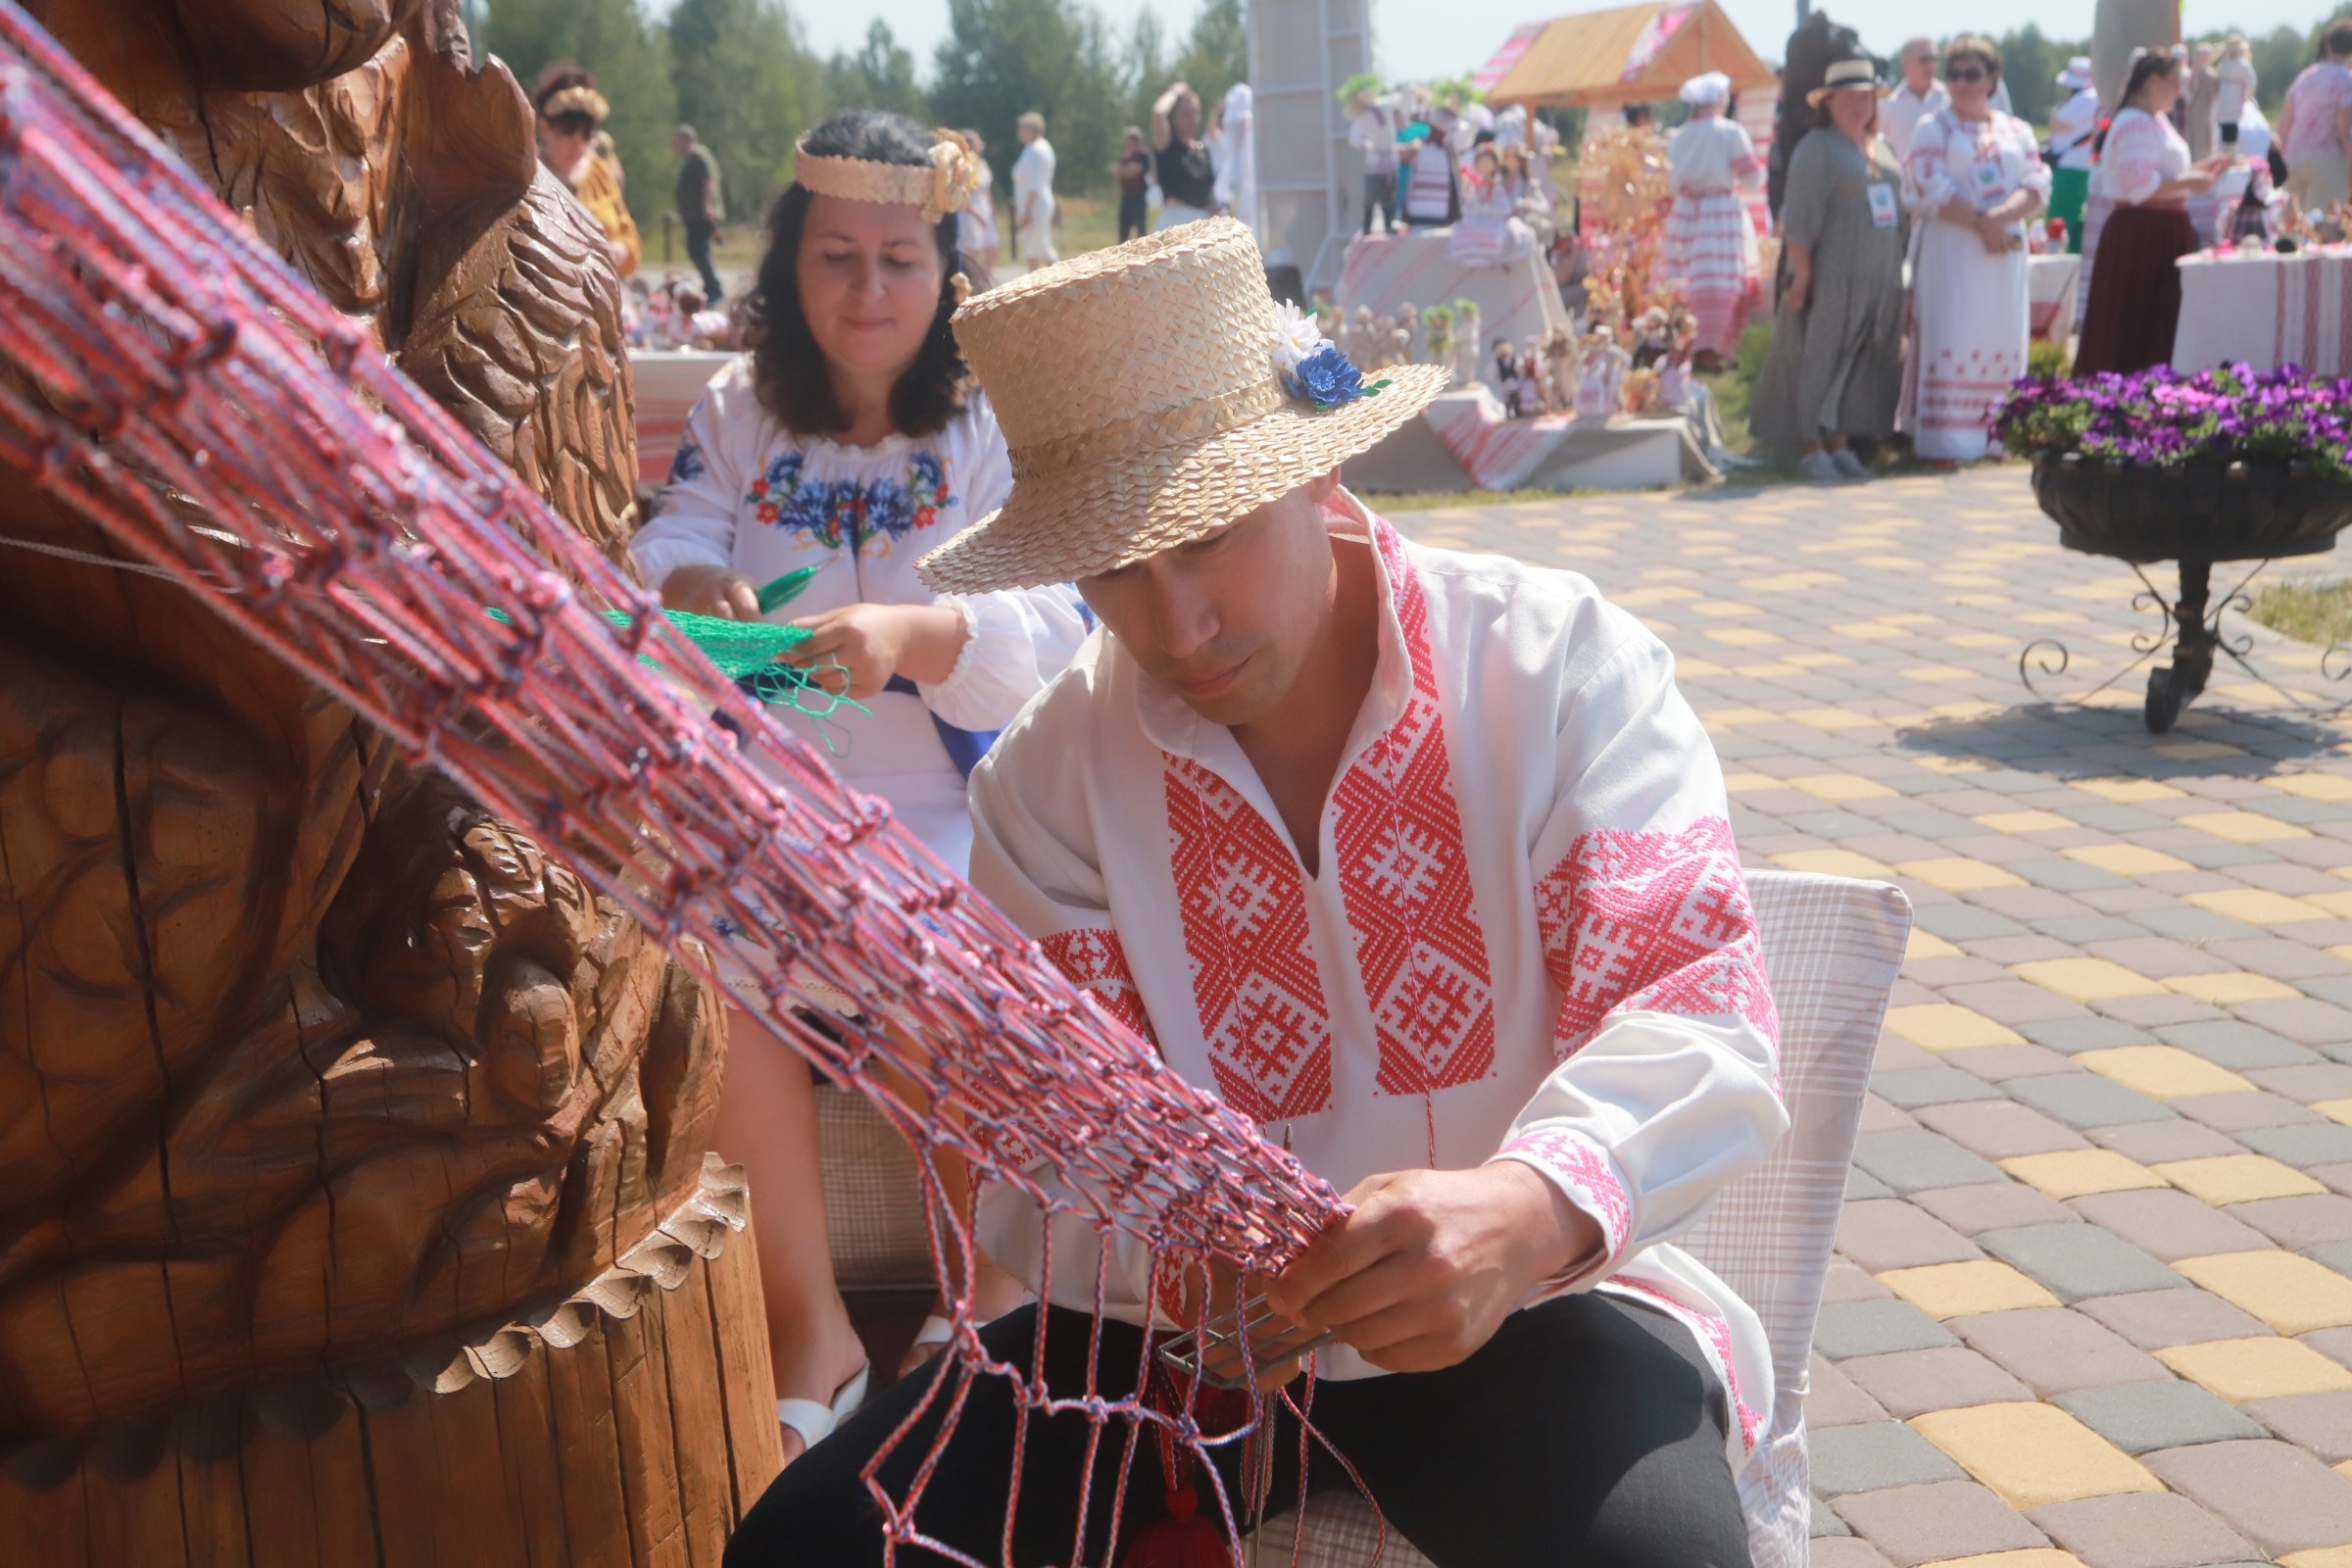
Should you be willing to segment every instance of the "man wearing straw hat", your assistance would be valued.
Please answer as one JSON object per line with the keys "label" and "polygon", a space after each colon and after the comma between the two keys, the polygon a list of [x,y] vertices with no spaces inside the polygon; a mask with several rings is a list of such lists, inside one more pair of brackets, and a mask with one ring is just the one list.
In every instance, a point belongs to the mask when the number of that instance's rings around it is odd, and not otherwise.
{"label": "man wearing straw hat", "polygon": [[[1016,482],[1005,507],[921,562],[926,582],[958,593],[1075,580],[1102,627],[973,774],[974,880],[1101,1005],[1346,1193],[1351,1208],[1264,1290],[1299,1334],[1331,1335],[1298,1397],[1321,1439],[1305,1490],[1355,1485],[1440,1568],[1574,1563],[1688,1568],[1750,1562],[1738,1481],[1772,1398],[1769,1349],[1754,1311],[1670,1242],[1781,1136],[1775,1023],[1714,755],[1658,641],[1579,575],[1412,545],[1340,484],[1337,467],[1417,415],[1446,385],[1443,368],[1404,366],[1371,386],[1293,310],[1274,305],[1249,230],[1215,219],[1069,261],[971,300],[954,326],[1007,436]],[[787,1470],[737,1534],[729,1563],[881,1561],[881,1518],[862,1477],[902,1500],[928,1460],[911,1527],[978,1561],[1070,1562],[1083,1507],[1086,1561],[1224,1561],[1212,1555],[1113,1559],[1109,1539],[1251,1497],[1276,1513],[1297,1496],[1303,1446],[1295,1416],[1282,1412],[1248,1492],[1239,1442],[1212,1449],[1219,1487],[1194,1491],[1090,1420],[1084,1402],[1132,1395],[1149,1335],[1188,1327],[1198,1294],[1155,1274],[1144,1246],[1004,1186],[982,1198],[978,1239],[1043,1298],[981,1331],[991,1359],[1040,1371],[1067,1408],[1018,1411],[1006,1379],[978,1377],[954,1415],[925,1373],[900,1384]]]}

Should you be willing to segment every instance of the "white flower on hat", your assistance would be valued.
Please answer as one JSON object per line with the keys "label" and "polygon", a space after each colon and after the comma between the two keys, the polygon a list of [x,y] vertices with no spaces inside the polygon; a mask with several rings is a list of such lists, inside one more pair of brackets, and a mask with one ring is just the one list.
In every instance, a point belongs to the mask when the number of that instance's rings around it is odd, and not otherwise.
{"label": "white flower on hat", "polygon": [[1292,302],[1279,302],[1274,305],[1270,332],[1272,363],[1277,375],[1287,380],[1295,376],[1299,364],[1324,345],[1325,341],[1316,319]]}

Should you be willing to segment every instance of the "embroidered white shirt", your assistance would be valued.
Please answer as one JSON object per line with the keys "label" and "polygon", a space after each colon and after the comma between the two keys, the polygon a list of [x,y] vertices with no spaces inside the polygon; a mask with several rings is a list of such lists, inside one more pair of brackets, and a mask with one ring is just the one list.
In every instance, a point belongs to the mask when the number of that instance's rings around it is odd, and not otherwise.
{"label": "embroidered white shirt", "polygon": [[[1736,1416],[1728,1456],[1738,1469],[1773,1397],[1769,1348],[1755,1313],[1723,1282],[1669,1243],[1702,1216],[1720,1188],[1761,1162],[1788,1124],[1778,1092],[1775,1021],[1714,753],[1677,689],[1667,649],[1579,575],[1410,545],[1347,496],[1341,549],[1374,549],[1383,610],[1377,670],[1319,826],[1318,876],[1307,877],[1265,790],[1229,730],[1197,716],[1100,630],[973,775],[974,881],[1107,1013],[1152,1037],[1167,1063],[1243,1112],[1341,1191],[1377,1172],[1520,1159],[1596,1220],[1604,1251],[1529,1298],[1596,1287],[1659,1304],[1689,1324],[1721,1370]],[[1039,1285],[1045,1228],[1032,1199],[1001,1185],[984,1197],[979,1237],[999,1263]],[[1068,1214],[1053,1222],[1050,1299],[1092,1311],[1100,1253],[1092,1225]],[[1102,1272],[1109,1312],[1142,1323],[1155,1298],[1147,1248],[1116,1235]],[[1323,1351],[1323,1376],[1377,1375],[1353,1350]]]}
{"label": "embroidered white shirt", "polygon": [[973,753],[1064,667],[1087,631],[1079,599],[1067,586],[965,596],[935,596],[914,574],[915,560],[1002,506],[1012,485],[1009,460],[993,414],[978,392],[937,435],[858,448],[786,431],[759,401],[748,355],[715,375],[692,411],[655,515],[632,539],[630,550],[648,583],[656,587],[683,564],[730,566],[761,584],[803,566],[819,568],[805,590],[767,617],[781,623],[855,603],[953,605],[965,616],[969,637],[955,667],[943,682],[882,693],[865,701],[870,714],[845,712],[821,725],[789,708],[771,705],[767,713],[830,757],[843,779],[887,801],[906,827],[954,870],[964,870],[971,847],[964,773],[940,723],[963,733],[956,746]]}

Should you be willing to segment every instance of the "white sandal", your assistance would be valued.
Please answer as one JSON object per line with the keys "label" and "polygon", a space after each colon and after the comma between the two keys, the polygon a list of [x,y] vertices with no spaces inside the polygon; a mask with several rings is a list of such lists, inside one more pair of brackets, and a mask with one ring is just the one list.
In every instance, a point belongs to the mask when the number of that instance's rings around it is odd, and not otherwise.
{"label": "white sandal", "polygon": [[785,1397],[777,1399],[777,1416],[780,1423],[803,1438],[806,1448],[813,1448],[856,1412],[864,1402],[870,1383],[870,1366],[869,1362],[838,1389],[830,1404],[812,1399]]}

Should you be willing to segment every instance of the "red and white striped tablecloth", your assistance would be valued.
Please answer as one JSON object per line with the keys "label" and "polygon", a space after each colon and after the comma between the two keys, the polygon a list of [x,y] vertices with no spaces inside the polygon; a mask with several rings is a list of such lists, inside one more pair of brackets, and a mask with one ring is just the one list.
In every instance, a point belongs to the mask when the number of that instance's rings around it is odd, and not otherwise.
{"label": "red and white striped tablecloth", "polygon": [[657,488],[666,482],[672,456],[682,436],[688,415],[709,381],[735,357],[726,353],[692,351],[641,351],[630,354],[635,399],[635,422],[638,450],[638,484],[645,489]]}
{"label": "red and white striped tablecloth", "polygon": [[2329,246],[2286,256],[2264,252],[2202,253],[2180,262],[2182,300],[2173,358],[2174,368],[2186,371],[2241,361],[2262,371],[2291,363],[2315,373],[2335,376],[2352,374],[2352,246]]}

